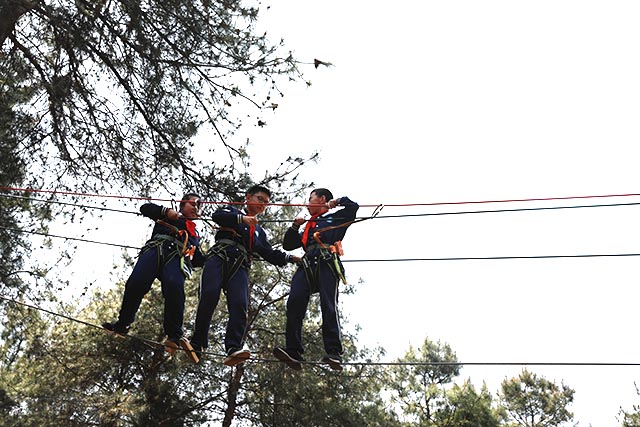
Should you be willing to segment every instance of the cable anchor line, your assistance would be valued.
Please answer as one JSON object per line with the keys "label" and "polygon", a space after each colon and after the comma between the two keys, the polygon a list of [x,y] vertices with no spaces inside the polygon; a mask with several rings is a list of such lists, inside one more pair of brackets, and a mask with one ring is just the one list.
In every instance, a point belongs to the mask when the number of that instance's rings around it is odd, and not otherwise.
{"label": "cable anchor line", "polygon": [[[166,348],[165,343],[149,339],[136,335],[129,334],[123,335],[113,333],[115,332],[110,331],[99,325],[63,314],[52,311],[44,308],[19,301],[0,295],[0,299],[15,305],[20,305],[32,310],[40,311],[56,317],[64,318],[63,319],[97,329],[105,333],[140,342],[153,349],[162,349]],[[185,349],[179,347],[175,350],[186,351]],[[205,354],[209,354],[213,355],[213,353],[202,352]]]}
{"label": "cable anchor line", "polygon": [[[456,215],[489,213],[524,212],[550,210],[589,208],[612,207],[639,206],[640,202],[631,202],[629,203],[595,204],[589,205],[554,206],[525,208],[482,210],[466,211],[433,212],[410,214],[386,215],[377,215],[380,213],[375,211],[370,217],[358,217],[357,220],[364,220],[374,218],[379,219],[404,218]],[[89,205],[27,197],[0,193],[0,197],[5,197],[53,204],[57,204],[82,208],[132,214],[141,216],[140,212]],[[293,221],[290,219],[261,219],[260,223],[280,223]],[[200,220],[207,222],[205,218],[200,217],[193,220]],[[377,209],[386,205],[377,205]],[[212,226],[215,230],[218,227]],[[334,219],[342,219],[338,217]]]}
{"label": "cable anchor line", "polygon": [[61,239],[77,241],[117,247],[140,250],[142,248],[128,245],[104,242],[88,239],[72,237],[57,235],[35,231],[26,230],[15,228],[8,227],[0,225],[0,229],[11,231],[24,233],[44,236],[47,237],[61,238]]}
{"label": "cable anchor line", "polygon": [[342,260],[343,263],[352,262],[402,262],[425,261],[462,261],[485,260],[505,260],[528,259],[547,259],[570,258],[586,258],[609,257],[625,257],[640,256],[640,253],[619,253],[615,254],[580,254],[558,255],[544,255],[522,256],[501,256],[479,257],[454,257],[432,258],[407,258],[385,259],[352,259]]}
{"label": "cable anchor line", "polygon": [[[640,193],[624,193],[622,194],[592,195],[572,196],[545,197],[529,198],[519,198],[496,200],[455,201],[451,202],[406,203],[394,204],[385,203],[386,206],[397,207],[422,206],[454,205],[463,204],[477,204],[502,203],[562,200],[599,198],[626,197],[640,196]],[[76,192],[26,188],[13,187],[9,186],[0,186],[0,191],[18,191],[30,193],[42,193],[77,196],[90,197],[118,198],[122,199],[172,202],[176,199],[169,199],[134,196],[126,196],[106,194]],[[308,206],[308,204],[276,203],[267,203],[267,205],[276,206]],[[242,202],[201,201],[205,204],[245,204]],[[363,204],[359,207],[375,207],[380,206],[380,204]]]}
{"label": "cable anchor line", "polygon": [[453,215],[470,214],[495,213],[516,212],[522,212],[567,209],[588,208],[611,207],[636,206],[640,205],[640,202],[632,202],[630,203],[598,204],[592,205],[553,206],[547,207],[522,208],[486,210],[468,211],[438,212],[411,214],[387,215],[381,215],[377,217],[377,219],[400,218],[416,217],[439,216]]}
{"label": "cable anchor line", "polygon": [[[640,362],[550,362],[528,361],[513,362],[505,361],[466,362],[462,361],[396,361],[392,362],[378,361],[349,361],[343,362],[343,365],[358,366],[371,366],[375,367],[394,366],[505,366],[563,366],[620,367],[631,367],[640,366]],[[98,325],[40,307],[19,301],[0,295],[0,299],[13,304],[23,306],[30,309],[45,312],[45,313],[100,330],[109,334],[114,334]],[[122,335],[122,337],[142,342],[150,348],[164,348],[165,344],[160,342],[151,340],[135,335]],[[281,363],[278,359],[254,358],[246,361],[252,363]],[[323,366],[325,363],[318,361],[304,361],[301,363],[312,366]],[[224,355],[207,352],[203,352],[203,354],[221,357]],[[187,351],[181,348],[176,350]]]}
{"label": "cable anchor line", "polygon": [[141,214],[140,212],[121,209],[109,208],[101,206],[79,204],[75,203],[58,201],[42,199],[16,195],[4,194],[0,193],[0,197],[4,197],[18,199],[28,201],[32,201],[53,204],[57,204],[66,206],[70,206],[87,209],[94,209],[98,210],[114,212],[132,214],[140,216]]}
{"label": "cable anchor line", "polygon": [[[485,260],[504,260],[527,259],[543,259],[566,258],[586,258],[609,257],[627,257],[640,256],[640,253],[615,253],[611,254],[583,254],[549,255],[515,256],[501,256],[479,257],[453,257],[431,258],[406,258],[384,259],[341,259],[343,263],[380,262],[397,262],[438,261],[462,261]],[[67,240],[71,240],[130,249],[140,250],[140,247],[98,241],[50,234],[7,227],[0,225],[0,229],[3,229],[16,232],[28,233],[50,237],[61,238]]]}

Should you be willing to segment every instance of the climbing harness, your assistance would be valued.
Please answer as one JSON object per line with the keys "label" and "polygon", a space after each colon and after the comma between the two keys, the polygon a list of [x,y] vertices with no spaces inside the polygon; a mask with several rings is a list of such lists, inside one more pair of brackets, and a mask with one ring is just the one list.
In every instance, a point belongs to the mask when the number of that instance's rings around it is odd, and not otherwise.
{"label": "climbing harness", "polygon": [[178,229],[177,227],[162,220],[157,220],[156,222],[168,228],[179,238],[177,242],[181,243],[182,248],[180,252],[183,256],[187,256],[191,259],[195,252],[195,248],[196,247],[189,245],[189,232],[184,229]]}
{"label": "climbing harness", "polygon": [[[250,264],[250,257],[244,245],[234,240],[223,238],[216,241],[215,245],[206,253],[206,259],[208,260],[215,255],[224,261],[224,269],[223,274],[225,283],[229,281],[238,271],[244,265],[247,269]],[[232,248],[236,248],[238,256],[231,256],[229,249]]]}
{"label": "climbing harness", "polygon": [[[145,245],[140,252],[143,253],[152,248],[157,248],[158,260],[158,266],[163,265],[169,262],[176,256],[180,256],[180,268],[186,278],[190,278],[193,271],[191,261],[195,253],[195,246],[189,244],[189,234],[187,230],[180,230],[177,227],[162,220],[157,220],[156,222],[172,231],[174,235],[158,234],[153,236]],[[166,254],[167,258],[165,258],[164,247],[165,242],[175,245],[175,249]]]}
{"label": "climbing harness", "polygon": [[[374,218],[380,213],[384,205],[378,205],[371,216],[350,221],[334,226],[330,226],[322,228],[314,232],[313,237],[315,243],[308,244],[305,249],[305,255],[302,260],[302,266],[308,282],[312,287],[317,278],[320,261],[324,261],[330,269],[336,279],[341,281],[346,285],[347,283],[345,275],[345,271],[340,258],[344,253],[341,241],[337,241],[332,244],[327,244],[321,240],[321,233],[330,230],[346,227],[354,223]],[[313,267],[306,254],[316,249],[318,250],[318,257]]]}
{"label": "climbing harness", "polygon": [[[302,260],[302,265],[308,280],[310,284],[314,283],[318,276],[320,261],[324,262],[329,268],[336,280],[341,280],[346,286],[347,282],[344,273],[344,268],[339,257],[343,255],[341,240],[328,245],[321,241],[319,232],[315,232],[313,236],[315,243],[307,244],[305,255]],[[314,264],[315,269],[310,265],[312,264],[306,254],[310,253],[316,249],[318,254]]]}

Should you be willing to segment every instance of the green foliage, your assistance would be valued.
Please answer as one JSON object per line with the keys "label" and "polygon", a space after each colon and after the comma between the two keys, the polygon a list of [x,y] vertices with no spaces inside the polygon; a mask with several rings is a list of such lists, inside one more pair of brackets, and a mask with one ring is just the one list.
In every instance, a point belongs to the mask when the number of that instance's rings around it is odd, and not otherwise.
{"label": "green foliage", "polygon": [[[348,365],[339,374],[322,365],[305,365],[301,372],[293,371],[271,358],[271,349],[283,339],[284,321],[284,303],[291,271],[255,261],[251,277],[252,292],[248,341],[255,358],[233,369],[221,365],[222,345],[213,344],[200,365],[192,365],[180,351],[171,359],[167,359],[163,348],[145,340],[162,341],[162,298],[158,285],[144,299],[130,338],[117,338],[102,330],[14,305],[10,311],[0,353],[0,409],[0,424],[14,427],[99,425],[106,426],[155,425],[159,426],[248,425],[275,427],[306,425],[316,427],[353,426],[387,427],[434,426],[440,427],[557,426],[572,418],[566,407],[572,400],[574,391],[564,386],[560,387],[525,370],[519,377],[503,382],[501,397],[503,407],[497,407],[485,386],[478,390],[467,380],[460,385],[453,382],[460,369],[455,353],[449,345],[426,338],[422,346],[409,351],[390,372],[381,371],[379,366]],[[86,307],[62,307],[68,315],[95,323],[112,318],[118,310],[122,289],[115,289],[104,293],[96,293]],[[305,327],[307,360],[317,360],[323,355],[318,308],[310,311]],[[346,360],[377,360],[385,351],[356,348],[355,336],[345,334]],[[223,297],[214,315],[211,333],[211,343],[222,343],[227,314]],[[198,274],[186,284],[187,303],[186,330],[192,329]],[[638,413],[625,413],[624,427],[636,427]],[[6,333],[18,329],[22,335]]]}
{"label": "green foliage", "polygon": [[[632,411],[627,412],[620,408],[620,413],[618,414],[622,416],[622,427],[640,427],[640,405],[633,405]],[[636,394],[640,396],[640,391],[636,384]]]}
{"label": "green foliage", "polygon": [[367,368],[350,370],[347,374],[337,375],[323,367],[306,367],[300,372],[294,372],[283,366],[276,365],[264,373],[264,387],[251,396],[260,401],[256,423],[265,426],[320,426],[324,427],[339,426],[381,426],[396,425],[397,421],[392,413],[385,410],[384,404],[377,394],[380,385],[374,372],[367,372]]}
{"label": "green foliage", "polygon": [[442,386],[452,381],[459,373],[460,368],[455,354],[448,344],[444,344],[440,342],[434,342],[426,338],[423,345],[417,349],[411,347],[404,357],[397,361],[403,363],[392,369],[390,381],[394,398],[401,406],[405,414],[423,424],[433,423],[433,414],[443,403],[445,396],[445,390]]}
{"label": "green foliage", "polygon": [[499,410],[493,407],[493,398],[484,386],[479,393],[468,380],[462,386],[452,383],[455,377],[459,375],[460,366],[455,353],[448,344],[432,341],[426,337],[423,345],[417,349],[411,347],[404,357],[398,360],[399,364],[393,368],[386,381],[385,387],[398,408],[405,425],[449,427],[497,427],[500,422]]}
{"label": "green foliage", "polygon": [[[100,329],[95,329],[82,324],[50,317],[42,318],[32,315],[24,336],[25,342],[15,347],[8,345],[4,350],[21,347],[21,353],[9,369],[1,373],[12,400],[21,402],[12,415],[19,418],[24,426],[74,426],[99,425],[114,426],[137,425],[198,425],[206,416],[193,409],[212,393],[211,384],[218,384],[213,378],[202,381],[209,374],[199,372],[179,355],[171,360],[167,360],[163,347],[133,338],[118,338]],[[162,340],[161,327],[161,296],[159,290],[154,289],[143,303],[135,329],[135,334],[158,341]],[[119,304],[120,291],[97,294],[88,307],[70,314],[96,322],[107,317]],[[200,379],[184,381],[194,375]]]}
{"label": "green foliage", "polygon": [[623,415],[622,427],[640,427],[640,412],[637,407],[634,406],[634,411],[636,411],[631,413],[625,412],[623,411],[622,415]]}
{"label": "green foliage", "polygon": [[558,385],[525,369],[519,376],[502,382],[500,397],[509,419],[515,423],[514,425],[528,427],[549,427],[558,426],[573,419],[573,414],[566,408],[573,402],[574,390],[563,384]]}
{"label": "green foliage", "polygon": [[444,404],[435,414],[435,421],[434,425],[441,427],[498,427],[500,424],[501,417],[498,409],[492,408],[493,400],[491,395],[488,391],[485,386],[478,392],[468,379],[462,386],[454,384],[451,389],[446,392]]}
{"label": "green foliage", "polygon": [[[57,2],[38,0],[17,0],[0,4],[0,81],[15,94],[13,127],[26,122],[18,162],[38,170],[37,178],[53,179],[57,188],[96,189],[122,184],[132,191],[147,193],[161,186],[162,181],[173,178],[184,188],[194,188],[206,197],[218,194],[235,195],[243,175],[235,163],[244,164],[245,146],[235,147],[225,137],[242,125],[250,106],[249,123],[256,124],[264,106],[270,105],[272,96],[282,94],[276,83],[280,76],[286,81],[299,75],[296,64],[288,52],[280,53],[282,44],[273,44],[263,35],[255,34],[254,27],[258,14],[258,5],[238,0],[221,2],[172,0],[134,1],[129,0]],[[212,133],[224,156],[201,157],[216,150],[212,141],[194,145],[193,140],[200,130]],[[301,164],[302,159],[288,159],[285,169],[263,180],[275,182]],[[256,94],[254,86],[266,87],[266,93]]]}
{"label": "green foliage", "polygon": [[[11,82],[0,84],[0,187],[13,186],[21,184],[25,178],[26,167],[20,156],[19,141],[27,131],[28,121],[22,114],[14,111],[14,106],[23,101],[25,96],[20,91],[18,87],[21,80],[19,66],[17,70],[13,70]],[[8,192],[0,190],[0,216],[3,220],[0,230],[0,289],[6,289],[16,294],[22,291],[23,285],[18,273],[23,267],[22,253],[28,246],[26,239],[14,230],[19,228],[20,218],[30,207],[24,199],[3,197]],[[9,69],[5,72],[10,73]]]}

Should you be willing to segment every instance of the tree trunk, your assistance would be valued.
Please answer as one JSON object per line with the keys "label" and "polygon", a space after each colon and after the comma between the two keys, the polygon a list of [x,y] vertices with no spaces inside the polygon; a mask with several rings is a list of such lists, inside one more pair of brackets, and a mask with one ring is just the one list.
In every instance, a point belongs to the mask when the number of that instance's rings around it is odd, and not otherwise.
{"label": "tree trunk", "polygon": [[227,407],[225,411],[225,416],[221,427],[230,427],[234,417],[237,405],[238,392],[239,392],[245,368],[243,364],[239,364],[233,372],[230,379],[229,383],[229,387],[227,393]]}
{"label": "tree trunk", "polygon": [[0,46],[3,46],[5,41],[15,29],[15,25],[20,18],[22,16],[36,7],[35,2],[27,0],[0,0]]}

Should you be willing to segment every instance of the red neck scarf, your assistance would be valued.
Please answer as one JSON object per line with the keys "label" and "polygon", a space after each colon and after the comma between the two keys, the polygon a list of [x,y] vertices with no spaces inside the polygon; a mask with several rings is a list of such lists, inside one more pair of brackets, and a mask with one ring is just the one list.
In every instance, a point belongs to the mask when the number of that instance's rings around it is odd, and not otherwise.
{"label": "red neck scarf", "polygon": [[186,226],[186,228],[190,236],[195,237],[197,237],[196,226],[195,222],[187,219],[185,220]]}
{"label": "red neck scarf", "polygon": [[257,226],[253,225],[249,227],[249,234],[250,232],[249,239],[249,251],[251,254],[255,236],[256,227]]}
{"label": "red neck scarf", "polygon": [[311,216],[311,217],[308,221],[301,239],[302,241],[303,247],[306,248],[308,239],[310,233],[313,234],[313,229],[315,228],[316,224],[316,218],[320,216],[320,214],[316,214]]}

